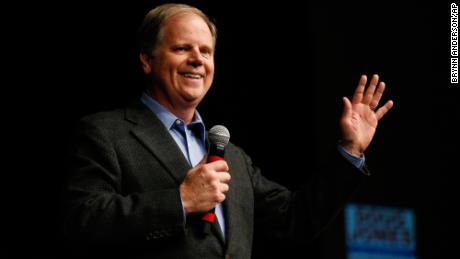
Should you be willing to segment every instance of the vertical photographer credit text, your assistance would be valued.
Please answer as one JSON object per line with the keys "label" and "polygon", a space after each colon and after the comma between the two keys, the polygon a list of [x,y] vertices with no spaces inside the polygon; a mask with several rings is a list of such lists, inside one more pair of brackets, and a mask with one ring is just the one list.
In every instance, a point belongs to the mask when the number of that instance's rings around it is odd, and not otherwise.
{"label": "vertical photographer credit text", "polygon": [[458,65],[459,67],[458,60],[458,7],[455,3],[451,3],[451,15],[450,19],[451,23],[451,46],[450,50],[451,54],[451,83],[459,84],[458,83]]}

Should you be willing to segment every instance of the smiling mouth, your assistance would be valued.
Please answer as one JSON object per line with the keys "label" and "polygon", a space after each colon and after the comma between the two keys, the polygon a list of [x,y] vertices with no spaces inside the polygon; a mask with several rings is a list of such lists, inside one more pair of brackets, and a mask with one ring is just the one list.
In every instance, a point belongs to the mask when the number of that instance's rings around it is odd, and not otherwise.
{"label": "smiling mouth", "polygon": [[199,79],[204,78],[204,75],[193,73],[179,73],[181,76],[192,79]]}

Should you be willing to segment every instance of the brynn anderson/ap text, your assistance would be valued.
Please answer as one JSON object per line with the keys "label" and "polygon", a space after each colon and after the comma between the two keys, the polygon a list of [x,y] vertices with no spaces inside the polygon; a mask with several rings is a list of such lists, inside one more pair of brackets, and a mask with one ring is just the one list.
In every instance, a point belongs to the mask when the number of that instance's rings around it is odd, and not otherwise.
{"label": "brynn anderson/ap text", "polygon": [[458,82],[458,65],[459,67],[458,60],[458,6],[454,3],[452,3],[451,6],[451,83],[453,83],[457,84]]}

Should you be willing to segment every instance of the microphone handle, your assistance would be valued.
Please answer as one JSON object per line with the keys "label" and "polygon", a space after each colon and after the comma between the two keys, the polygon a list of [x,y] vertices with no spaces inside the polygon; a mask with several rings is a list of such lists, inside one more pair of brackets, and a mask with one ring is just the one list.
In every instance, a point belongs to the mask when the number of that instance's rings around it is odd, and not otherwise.
{"label": "microphone handle", "polygon": [[[215,208],[214,208],[209,211],[203,214],[201,218],[204,224],[203,225],[203,233],[205,234],[209,234],[211,230],[211,224],[215,222],[216,218],[215,212]],[[224,150],[218,149],[215,145],[211,145],[210,151],[208,156],[207,159],[207,163],[210,163],[215,161],[224,160]]]}
{"label": "microphone handle", "polygon": [[[215,221],[215,208],[212,209],[204,214],[203,213],[202,220],[204,221],[212,223]],[[208,163],[221,160],[224,160],[224,158],[220,156],[214,155],[209,155],[207,159],[207,161]]]}

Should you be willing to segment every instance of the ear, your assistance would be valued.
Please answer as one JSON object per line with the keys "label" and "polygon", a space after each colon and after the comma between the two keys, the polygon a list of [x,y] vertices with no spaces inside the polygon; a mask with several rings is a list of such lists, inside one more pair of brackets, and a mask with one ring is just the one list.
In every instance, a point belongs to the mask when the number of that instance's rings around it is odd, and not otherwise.
{"label": "ear", "polygon": [[139,55],[140,60],[142,64],[142,67],[145,74],[150,74],[152,71],[152,67],[150,62],[152,58],[151,55],[150,55],[143,51],[141,51]]}

